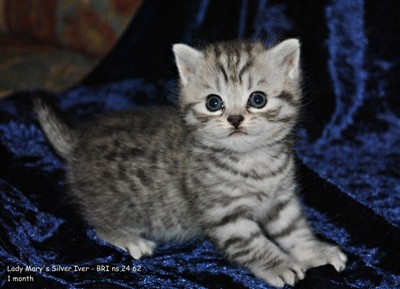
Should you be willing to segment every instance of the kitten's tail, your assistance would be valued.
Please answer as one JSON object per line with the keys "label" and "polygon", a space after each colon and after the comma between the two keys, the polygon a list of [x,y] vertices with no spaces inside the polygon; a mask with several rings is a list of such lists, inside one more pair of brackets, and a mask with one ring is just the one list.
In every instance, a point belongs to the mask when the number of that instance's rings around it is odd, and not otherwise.
{"label": "kitten's tail", "polygon": [[35,110],[40,124],[45,134],[52,145],[58,154],[64,158],[68,156],[74,147],[77,140],[76,134],[72,127],[66,122],[62,116],[62,114],[52,102],[49,94],[42,92],[38,92],[33,99],[34,109]]}

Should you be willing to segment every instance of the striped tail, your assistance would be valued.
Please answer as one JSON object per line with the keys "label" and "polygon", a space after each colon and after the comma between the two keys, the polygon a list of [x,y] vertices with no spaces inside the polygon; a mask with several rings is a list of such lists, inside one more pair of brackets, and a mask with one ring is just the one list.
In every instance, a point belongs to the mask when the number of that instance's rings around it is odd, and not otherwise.
{"label": "striped tail", "polygon": [[52,103],[50,99],[52,97],[46,93],[40,92],[33,98],[34,110],[35,110],[40,124],[45,134],[52,145],[56,151],[61,157],[66,158],[68,157],[77,142],[77,138],[74,131],[61,116],[62,114]]}

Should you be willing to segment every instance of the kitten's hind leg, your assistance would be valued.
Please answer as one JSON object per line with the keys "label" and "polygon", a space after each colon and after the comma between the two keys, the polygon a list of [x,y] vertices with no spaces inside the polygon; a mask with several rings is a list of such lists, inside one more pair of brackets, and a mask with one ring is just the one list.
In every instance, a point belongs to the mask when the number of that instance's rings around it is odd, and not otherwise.
{"label": "kitten's hind leg", "polygon": [[122,242],[118,241],[115,245],[123,249],[128,251],[133,258],[137,260],[144,256],[151,256],[153,253],[156,246],[156,244],[152,241],[139,237],[131,237],[128,239],[122,240]]}
{"label": "kitten's hind leg", "polygon": [[141,237],[135,236],[131,236],[127,237],[124,237],[116,239],[104,238],[102,237],[104,240],[124,250],[129,252],[134,259],[138,260],[145,256],[151,256],[155,250],[156,244],[155,242],[146,239]]}

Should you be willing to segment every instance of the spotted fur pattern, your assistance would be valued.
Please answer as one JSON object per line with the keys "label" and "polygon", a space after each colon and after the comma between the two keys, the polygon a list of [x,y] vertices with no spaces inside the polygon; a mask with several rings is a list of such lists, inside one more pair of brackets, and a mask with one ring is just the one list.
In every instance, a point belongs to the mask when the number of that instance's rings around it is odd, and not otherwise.
{"label": "spotted fur pattern", "polygon": [[[301,100],[299,57],[299,42],[295,39],[289,39],[270,49],[257,42],[228,42],[213,44],[199,50],[183,44],[176,44],[173,48],[181,80],[179,108],[147,108],[111,114],[95,120],[74,131],[66,125],[46,102],[39,97],[34,104],[41,124],[51,142],[66,160],[72,199],[78,203],[85,218],[103,239],[130,252],[134,259],[153,254],[156,241],[181,241],[204,235],[211,239],[230,260],[251,270],[256,276],[277,287],[294,284],[303,277],[308,268],[331,263],[339,272],[345,268],[346,256],[335,246],[324,243],[315,238],[302,213],[296,194],[295,166],[292,149],[293,143],[293,129],[298,117]],[[249,98],[253,92],[261,92],[267,99],[266,105],[258,108],[250,105]],[[211,111],[206,104],[210,95],[218,95],[222,105],[218,110]]]}

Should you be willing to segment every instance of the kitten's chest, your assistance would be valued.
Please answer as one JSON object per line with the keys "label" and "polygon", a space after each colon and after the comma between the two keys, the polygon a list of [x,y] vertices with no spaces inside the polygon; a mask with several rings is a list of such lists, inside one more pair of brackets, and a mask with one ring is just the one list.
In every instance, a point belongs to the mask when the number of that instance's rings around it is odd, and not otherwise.
{"label": "kitten's chest", "polygon": [[268,210],[275,200],[281,193],[283,183],[292,181],[293,164],[292,155],[287,153],[259,151],[253,154],[239,157],[230,155],[216,155],[206,158],[202,157],[202,173],[198,176],[200,180],[211,192],[215,196],[225,203],[234,202],[242,202],[247,207],[251,208],[257,215]]}
{"label": "kitten's chest", "polygon": [[265,193],[274,192],[282,181],[282,178],[291,173],[293,169],[293,162],[292,154],[280,151],[274,151],[268,152],[262,151],[258,151],[251,154],[241,156],[225,155],[212,156],[203,161],[204,170],[212,183],[225,183],[226,186],[236,188],[243,193],[261,191]]}

